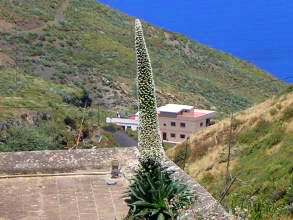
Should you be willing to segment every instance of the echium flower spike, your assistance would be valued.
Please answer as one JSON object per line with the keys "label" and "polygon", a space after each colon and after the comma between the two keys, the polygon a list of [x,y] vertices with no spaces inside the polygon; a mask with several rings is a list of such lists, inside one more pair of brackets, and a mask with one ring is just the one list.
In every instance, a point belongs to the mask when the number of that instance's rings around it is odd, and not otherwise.
{"label": "echium flower spike", "polygon": [[138,100],[139,117],[138,140],[138,146],[140,153],[140,160],[145,161],[151,160],[160,162],[162,155],[163,151],[159,127],[157,112],[157,107],[155,93],[155,88],[153,78],[151,63],[144,37],[141,22],[136,18],[135,25],[135,43],[137,63],[137,78]]}

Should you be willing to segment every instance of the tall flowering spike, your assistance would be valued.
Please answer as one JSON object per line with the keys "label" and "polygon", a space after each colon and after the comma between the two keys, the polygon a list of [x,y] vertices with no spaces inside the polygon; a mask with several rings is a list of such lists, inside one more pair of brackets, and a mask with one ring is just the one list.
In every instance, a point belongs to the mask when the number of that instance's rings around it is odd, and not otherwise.
{"label": "tall flowering spike", "polygon": [[156,161],[160,161],[161,156],[163,151],[159,127],[157,112],[157,107],[155,93],[155,88],[153,78],[151,63],[148,52],[145,42],[141,22],[136,18],[135,25],[135,43],[137,63],[137,81],[139,113],[138,143],[138,145],[140,152],[140,159],[144,161],[151,160]]}

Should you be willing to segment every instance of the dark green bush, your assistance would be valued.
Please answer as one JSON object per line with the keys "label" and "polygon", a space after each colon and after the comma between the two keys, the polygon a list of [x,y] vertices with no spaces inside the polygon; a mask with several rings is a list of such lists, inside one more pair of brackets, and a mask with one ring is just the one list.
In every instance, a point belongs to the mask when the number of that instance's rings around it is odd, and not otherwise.
{"label": "dark green bush", "polygon": [[76,121],[72,118],[68,116],[67,115],[64,119],[64,123],[69,126],[73,129],[76,129],[77,128],[76,123]]}
{"label": "dark green bush", "polygon": [[89,94],[88,91],[84,90],[83,93],[83,95],[81,97],[77,96],[67,95],[67,94],[63,96],[63,101],[66,103],[79,107],[90,107],[92,103],[92,99]]}
{"label": "dark green bush", "polygon": [[270,111],[270,115],[273,116],[279,111],[275,108],[272,108]]}
{"label": "dark green bush", "polygon": [[13,127],[8,130],[8,136],[5,142],[5,143],[0,145],[0,151],[23,151],[44,150],[50,150],[55,149],[57,148],[57,144],[55,144],[53,138],[46,134],[41,132],[38,128],[20,127]]}
{"label": "dark green bush", "polygon": [[130,208],[129,215],[134,219],[144,219],[148,220],[167,219],[174,219],[179,216],[181,212],[191,206],[195,198],[191,190],[185,185],[176,180],[172,180],[171,176],[173,172],[169,171],[159,163],[150,160],[145,162],[141,163],[134,176],[128,190],[125,194],[125,200]]}

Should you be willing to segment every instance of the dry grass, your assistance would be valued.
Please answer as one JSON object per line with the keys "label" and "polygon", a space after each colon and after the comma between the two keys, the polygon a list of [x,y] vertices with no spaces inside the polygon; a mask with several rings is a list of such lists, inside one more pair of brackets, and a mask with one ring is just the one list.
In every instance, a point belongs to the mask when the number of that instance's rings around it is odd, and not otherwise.
{"label": "dry grass", "polygon": [[281,146],[280,142],[279,144],[275,145],[271,148],[266,150],[265,153],[267,155],[272,155],[278,151],[280,150]]}
{"label": "dry grass", "polygon": [[[15,65],[15,61],[10,57],[8,55],[4,53],[0,52],[0,67],[6,65]],[[1,29],[1,19],[0,21],[0,31]]]}
{"label": "dry grass", "polygon": [[12,29],[15,25],[6,21],[2,19],[0,19],[0,31],[7,32],[11,31]]}
{"label": "dry grass", "polygon": [[286,127],[287,127],[286,132],[288,133],[293,132],[293,121],[292,121],[288,123]]}
{"label": "dry grass", "polygon": [[[206,172],[210,172],[212,174],[216,174],[223,173],[225,170],[226,163],[221,162],[221,157],[223,157],[223,153],[227,153],[227,142],[230,126],[230,118],[226,118],[220,122],[204,130],[202,130],[192,135],[188,144],[191,150],[191,154],[188,159],[187,170],[190,175],[200,179],[204,176]],[[236,114],[234,120],[233,133],[236,135],[250,128],[254,127],[263,120],[270,122],[276,120],[283,115],[285,110],[293,107],[293,94],[288,94],[281,97],[275,97],[255,106]],[[182,143],[171,149],[167,152],[170,157],[173,158],[185,147],[185,143]],[[272,154],[280,149],[280,143],[267,150],[266,154]],[[293,132],[293,121],[291,121],[286,124],[286,132]],[[231,164],[231,169],[237,164],[237,160],[233,160]],[[272,115],[272,109],[276,109],[276,113]]]}
{"label": "dry grass", "polygon": [[[251,219],[290,219],[287,207],[288,202],[293,196],[290,190],[290,181],[292,177],[292,161],[291,163],[292,152],[293,110],[293,93],[270,99],[258,105],[244,111],[235,114],[232,126],[233,130],[234,142],[231,149],[231,157],[229,169],[232,176],[238,178],[230,189],[228,194],[223,201],[223,205],[236,212],[236,207],[244,207],[252,217]],[[206,129],[196,133],[192,136],[188,144],[190,151],[185,169],[189,175],[196,179],[201,184],[216,198],[220,198],[220,194],[225,187],[229,132],[230,128],[230,119],[227,118],[222,121]],[[184,150],[186,145],[183,143],[171,149],[173,158]],[[286,195],[271,204],[271,198],[280,192],[286,192]],[[252,198],[258,198],[255,204],[251,205]],[[280,210],[286,210],[282,214]]]}

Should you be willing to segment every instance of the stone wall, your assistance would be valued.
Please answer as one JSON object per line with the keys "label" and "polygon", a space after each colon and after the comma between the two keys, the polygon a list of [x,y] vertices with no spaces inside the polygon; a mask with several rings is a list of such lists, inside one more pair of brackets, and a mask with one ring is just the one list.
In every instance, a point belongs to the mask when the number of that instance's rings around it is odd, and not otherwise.
{"label": "stone wall", "polygon": [[23,174],[65,172],[71,172],[79,170],[111,170],[111,161],[114,159],[118,159],[123,166],[127,165],[132,160],[136,160],[136,156],[134,152],[133,148],[101,148],[97,149],[84,149],[66,150],[46,151],[16,152],[0,153],[0,174]]}
{"label": "stone wall", "polygon": [[[192,209],[188,210],[184,215],[180,217],[180,220],[202,220],[200,219],[209,220],[227,220],[232,219],[232,216],[228,214],[218,201],[196,181],[188,175],[179,167],[172,161],[169,158],[165,157],[164,165],[170,170],[174,170],[173,178],[181,180],[184,183],[192,190],[194,191],[196,197],[196,201],[193,205]],[[135,169],[136,162],[128,164],[128,166],[125,166],[123,170],[123,174],[131,177]],[[133,148],[134,155],[138,155],[138,148]]]}
{"label": "stone wall", "polygon": [[180,180],[184,183],[190,187],[190,189],[194,191],[196,198],[194,205],[193,203],[193,208],[187,211],[184,216],[181,217],[180,220],[191,220],[204,219],[213,220],[211,219],[218,220],[227,220],[231,218],[225,210],[218,201],[213,198],[211,194],[207,191],[197,182],[189,176],[179,167],[173,162],[170,159],[166,158],[165,163],[169,170],[174,170],[174,178]]}

